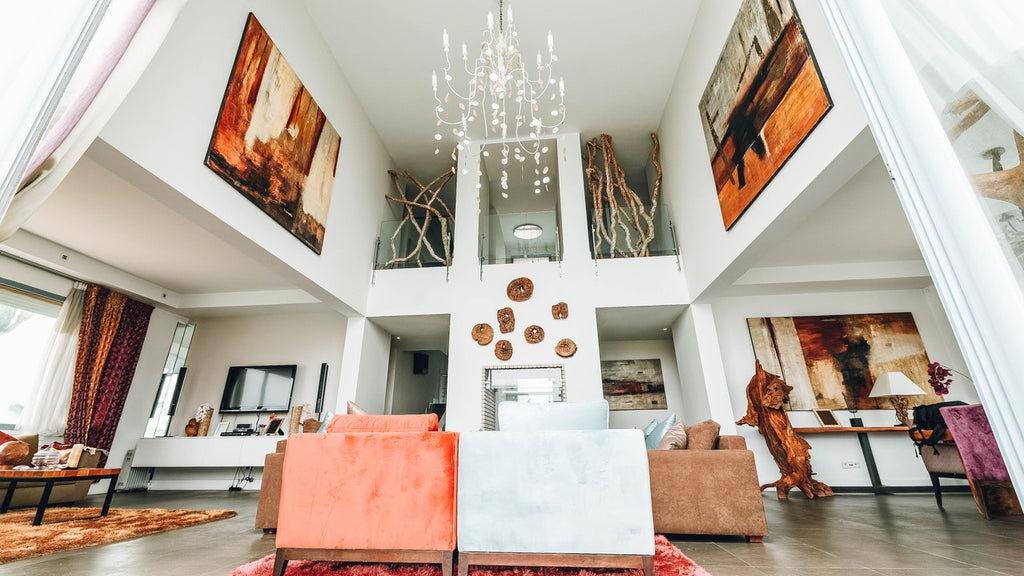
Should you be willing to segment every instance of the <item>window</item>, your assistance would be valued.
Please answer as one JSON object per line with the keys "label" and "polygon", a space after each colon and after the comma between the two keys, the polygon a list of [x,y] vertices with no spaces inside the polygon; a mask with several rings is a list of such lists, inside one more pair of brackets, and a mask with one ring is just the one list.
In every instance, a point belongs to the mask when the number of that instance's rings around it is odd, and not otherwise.
{"label": "window", "polygon": [[154,402],[144,437],[154,437],[165,436],[176,407],[184,381],[186,370],[184,366],[196,325],[190,323],[178,322],[167,356],[159,387]]}
{"label": "window", "polygon": [[61,306],[60,297],[55,295],[42,295],[31,289],[12,282],[4,281],[0,286],[0,429],[13,429],[26,405],[39,372],[47,344]]}

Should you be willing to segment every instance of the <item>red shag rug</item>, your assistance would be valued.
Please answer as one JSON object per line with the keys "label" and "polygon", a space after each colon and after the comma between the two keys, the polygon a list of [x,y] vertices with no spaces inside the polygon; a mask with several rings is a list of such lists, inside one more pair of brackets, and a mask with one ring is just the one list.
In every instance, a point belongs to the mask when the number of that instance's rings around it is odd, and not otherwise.
{"label": "red shag rug", "polygon": [[[441,576],[440,566],[435,564],[389,564],[343,563],[302,561],[290,561],[285,572],[285,576]],[[471,576],[642,576],[642,572],[637,570],[551,568],[471,567],[469,572]],[[712,576],[686,556],[664,536],[659,534],[655,539],[655,555],[654,560],[656,576]],[[232,572],[232,576],[271,576],[275,558],[273,554],[259,560],[238,567]]]}

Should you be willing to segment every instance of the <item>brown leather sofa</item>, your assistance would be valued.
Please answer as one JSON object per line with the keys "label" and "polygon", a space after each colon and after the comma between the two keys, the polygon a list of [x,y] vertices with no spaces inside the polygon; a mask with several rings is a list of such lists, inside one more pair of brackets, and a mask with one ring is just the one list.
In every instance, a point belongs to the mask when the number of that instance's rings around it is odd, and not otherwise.
{"label": "brown leather sofa", "polygon": [[280,440],[277,444],[276,451],[266,455],[262,476],[260,492],[254,527],[268,533],[276,532],[278,515],[286,440]]}
{"label": "brown leather sofa", "polygon": [[[93,481],[89,480],[79,481],[55,482],[49,498],[49,504],[73,503],[85,498]],[[16,508],[38,506],[43,490],[43,484],[23,484],[16,487],[9,507]],[[100,452],[92,453],[85,451],[81,456],[78,467],[85,468],[94,467],[99,463]],[[38,434],[15,436],[19,440],[25,442],[29,445],[29,457],[37,452],[39,448]],[[0,485],[0,494],[6,493],[6,485]]]}
{"label": "brown leather sofa", "polygon": [[672,534],[725,535],[744,536],[750,542],[760,542],[768,533],[763,503],[753,453],[747,449],[743,436],[722,435],[713,450],[649,450],[648,454],[655,532]]}

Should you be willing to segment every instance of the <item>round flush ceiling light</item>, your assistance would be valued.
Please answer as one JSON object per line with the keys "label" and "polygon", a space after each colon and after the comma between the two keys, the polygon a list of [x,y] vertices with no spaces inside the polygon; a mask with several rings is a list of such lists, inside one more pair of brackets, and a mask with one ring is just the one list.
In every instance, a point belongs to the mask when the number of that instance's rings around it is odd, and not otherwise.
{"label": "round flush ceiling light", "polygon": [[535,239],[541,236],[544,230],[539,225],[527,223],[525,224],[521,224],[513,228],[513,235],[517,238],[525,240],[530,240]]}

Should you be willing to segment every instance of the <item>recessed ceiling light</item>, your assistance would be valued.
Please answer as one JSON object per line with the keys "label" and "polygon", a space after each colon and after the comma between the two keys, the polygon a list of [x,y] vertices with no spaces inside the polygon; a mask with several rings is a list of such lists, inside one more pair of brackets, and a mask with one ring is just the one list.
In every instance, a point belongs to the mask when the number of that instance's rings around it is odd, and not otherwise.
{"label": "recessed ceiling light", "polygon": [[517,238],[525,240],[531,240],[540,237],[543,233],[542,227],[538,225],[529,223],[521,224],[513,228],[513,235]]}

